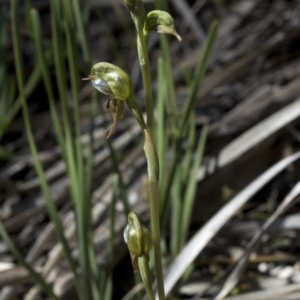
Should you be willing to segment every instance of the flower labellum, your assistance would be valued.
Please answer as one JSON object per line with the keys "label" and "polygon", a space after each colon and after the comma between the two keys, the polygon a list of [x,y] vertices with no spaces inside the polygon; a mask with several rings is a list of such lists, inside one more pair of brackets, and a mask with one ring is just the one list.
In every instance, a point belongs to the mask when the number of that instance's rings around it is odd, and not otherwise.
{"label": "flower labellum", "polygon": [[119,100],[116,98],[112,96],[106,101],[105,108],[111,112],[113,117],[114,122],[110,127],[105,130],[110,132],[109,133],[107,137],[108,139],[116,127],[118,123],[121,119],[123,115],[124,109],[124,101]]}

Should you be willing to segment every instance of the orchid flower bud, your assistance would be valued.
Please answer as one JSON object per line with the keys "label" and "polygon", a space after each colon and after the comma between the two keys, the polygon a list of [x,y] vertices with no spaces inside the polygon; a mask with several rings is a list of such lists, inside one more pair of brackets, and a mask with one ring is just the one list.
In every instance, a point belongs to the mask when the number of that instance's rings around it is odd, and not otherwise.
{"label": "orchid flower bud", "polygon": [[181,41],[181,38],[175,29],[174,20],[169,13],[159,10],[153,10],[147,14],[146,20],[144,24],[144,33],[146,38],[147,38],[150,32],[150,31],[155,30],[159,33],[164,33],[171,34],[177,37],[178,40]]}
{"label": "orchid flower bud", "polygon": [[128,74],[120,68],[112,64],[104,62],[96,63],[92,68],[91,73],[88,78],[84,78],[83,80],[91,80],[94,87],[102,93],[108,95],[112,96],[120,100],[127,100],[132,94],[132,85],[131,80]]}
{"label": "orchid flower bud", "polygon": [[130,253],[132,257],[140,257],[145,255],[147,256],[151,250],[153,245],[152,239],[151,235],[149,231],[145,226],[141,224],[137,215],[135,212],[130,212],[128,216],[128,224],[125,229],[124,232],[124,239],[127,244]]}
{"label": "orchid flower bud", "polygon": [[114,122],[107,130],[109,132],[107,138],[111,135],[123,115],[124,107],[124,102],[130,98],[132,94],[132,85],[131,80],[128,74],[120,68],[112,64],[104,62],[96,63],[92,68],[91,73],[88,78],[84,78],[83,80],[90,80],[95,88],[102,93],[110,96],[105,104],[105,108],[111,112]]}

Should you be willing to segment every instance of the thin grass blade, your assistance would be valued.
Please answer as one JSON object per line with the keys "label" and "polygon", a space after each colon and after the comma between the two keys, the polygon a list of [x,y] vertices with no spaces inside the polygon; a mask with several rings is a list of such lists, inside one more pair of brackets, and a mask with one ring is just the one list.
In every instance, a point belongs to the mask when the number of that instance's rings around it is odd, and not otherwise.
{"label": "thin grass blade", "polygon": [[189,228],[191,216],[197,188],[198,182],[197,177],[197,173],[200,167],[202,161],[208,130],[208,126],[204,124],[198,144],[193,164],[192,164],[190,173],[188,177],[187,187],[183,199],[183,204],[181,224],[181,241],[180,248],[183,247],[187,239]]}
{"label": "thin grass blade", "polygon": [[[21,48],[17,11],[18,2],[15,0],[11,0],[11,14],[12,24],[13,46],[17,79],[19,91],[23,108],[24,120],[29,143],[34,160],[36,170],[40,179],[43,192],[45,196],[46,202],[50,216],[54,223],[56,228],[56,232],[66,251],[66,254],[70,256],[71,267],[73,263],[74,275],[76,279],[76,273],[75,268],[68,245],[64,236],[63,231],[54,203],[51,198],[51,196],[39,159],[30,124],[25,92],[23,74],[23,64],[21,56]],[[58,298],[40,275],[35,272],[31,267],[23,258],[15,248],[13,244],[12,244],[1,223],[1,233],[7,244],[16,256],[18,260],[22,263],[51,297]]]}
{"label": "thin grass blade", "polygon": [[166,187],[163,191],[162,199],[163,205],[163,209],[161,213],[161,218],[162,220],[166,219],[168,212],[169,203],[168,199],[173,181],[173,180],[180,156],[181,150],[181,146],[185,136],[187,130],[189,117],[195,104],[197,94],[207,68],[209,58],[212,51],[213,47],[216,37],[218,27],[217,22],[213,22],[210,27],[209,33],[205,44],[203,50],[201,58],[197,67],[195,77],[190,89],[189,95],[187,101],[184,111],[180,127],[180,131],[177,139],[174,152],[175,151],[170,167],[170,169],[166,185]]}

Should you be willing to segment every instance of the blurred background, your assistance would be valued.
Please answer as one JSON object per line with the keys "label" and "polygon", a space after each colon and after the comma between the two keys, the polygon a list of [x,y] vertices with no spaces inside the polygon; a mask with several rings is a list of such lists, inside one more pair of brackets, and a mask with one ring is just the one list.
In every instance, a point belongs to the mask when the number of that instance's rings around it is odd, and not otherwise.
{"label": "blurred background", "polygon": [[[199,232],[211,234],[205,241],[200,237],[196,245],[203,241],[204,245],[196,249],[197,255],[192,265],[188,262],[175,284],[171,284],[169,299],[284,299],[300,299],[300,283],[299,238],[300,220],[297,184],[300,179],[299,161],[300,123],[300,1],[218,0],[172,0],[164,4],[174,19],[177,31],[182,38],[181,43],[173,36],[163,38],[154,31],[150,36],[148,46],[155,101],[157,124],[163,149],[162,192],[171,172],[170,162],[174,154],[173,138],[177,131],[176,122],[180,122],[211,23],[216,19],[219,25],[217,35],[206,73],[196,94],[187,137],[179,147],[180,158],[169,192],[165,192],[165,201],[162,205],[162,243],[164,267],[168,281],[176,272],[175,259]],[[64,73],[66,104],[70,113],[76,108],[73,103],[74,89],[79,101],[80,134],[84,157],[89,150],[89,144],[93,135],[92,153],[91,199],[97,262],[107,286],[107,274],[111,274],[111,299],[142,299],[142,295],[126,294],[131,290],[141,293],[140,285],[135,281],[129,254],[123,239],[123,230],[126,225],[126,201],[138,212],[146,225],[149,221],[146,163],[142,147],[142,135],[128,108],[109,141],[105,130],[113,121],[103,107],[106,97],[95,93],[91,84],[79,79],[87,77],[93,64],[99,62],[109,62],[120,66],[130,74],[137,99],[144,111],[142,78],[137,58],[135,30],[129,13],[120,0],[90,0],[71,2],[73,21],[70,26],[76,61],[76,76],[72,79],[72,65],[68,58],[68,35],[61,35],[62,61],[68,71]],[[63,255],[55,255],[57,240],[47,213],[45,202],[27,139],[16,76],[9,0],[0,0],[0,219],[19,251],[42,273],[49,268],[47,277],[57,294],[64,298],[75,299],[71,273]],[[69,240],[74,257],[78,257],[77,244],[74,235],[74,215],[70,193],[70,183],[57,141],[49,106],[49,95],[34,43],[35,39],[29,10],[36,7],[40,17],[41,44],[54,105],[60,119],[63,107],[52,45],[54,37],[50,0],[25,0],[18,3],[18,13],[26,97],[34,139],[47,182],[64,228],[71,235]],[[4,241],[0,239],[0,299],[48,299],[41,290],[34,298],[26,298],[35,283],[25,269],[17,262]],[[181,210],[187,211],[186,230],[179,239],[175,238],[181,223]],[[218,215],[212,233],[205,226],[226,204],[230,213]],[[109,206],[114,201],[114,225],[113,248],[109,247],[111,239]],[[155,8],[152,0],[146,0],[144,5],[147,12]],[[228,290],[221,298],[213,298],[226,286]],[[159,61],[169,61],[164,73]],[[163,106],[158,105],[162,94],[165,100]],[[115,185],[115,173],[122,182]],[[175,121],[173,106],[175,102],[177,106]],[[56,22],[62,28],[65,21]],[[261,176],[269,170],[268,178]],[[286,197],[291,191],[295,192],[290,198]],[[240,201],[235,207],[228,205]],[[243,254],[245,261],[238,260]],[[109,258],[113,250],[113,261]]]}

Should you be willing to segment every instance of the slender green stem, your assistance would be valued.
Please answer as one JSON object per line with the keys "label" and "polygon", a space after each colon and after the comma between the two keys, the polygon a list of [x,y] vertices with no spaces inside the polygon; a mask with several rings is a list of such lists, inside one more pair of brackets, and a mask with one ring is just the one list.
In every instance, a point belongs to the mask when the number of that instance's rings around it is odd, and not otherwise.
{"label": "slender green stem", "polygon": [[[168,96],[167,91],[167,82],[164,70],[165,68],[165,64],[162,58],[159,56],[158,63],[158,78],[159,86],[157,91],[156,106],[157,115],[155,132],[156,134],[156,144],[160,167],[160,180],[159,185],[160,191],[163,190],[164,185],[165,181],[166,163],[166,158],[167,146],[170,138],[166,135],[167,125],[166,110],[165,110],[167,103]],[[160,209],[162,206],[160,201],[160,203]]]}
{"label": "slender green stem", "polygon": [[163,280],[162,262],[161,258],[160,235],[160,225],[159,194],[159,163],[157,153],[153,142],[151,138],[147,127],[144,121],[143,116],[138,105],[133,97],[125,101],[126,102],[132,113],[140,125],[145,137],[144,149],[147,161],[148,168],[149,184],[150,208],[151,219],[152,235],[155,257],[155,264],[157,280],[158,294],[160,300],[164,300],[165,298]]}
{"label": "slender green stem", "polygon": [[152,286],[152,282],[150,274],[149,265],[148,260],[149,262],[149,257],[144,255],[145,256],[138,257],[138,261],[140,272],[144,285],[146,289],[149,300],[155,300],[154,292],[153,291]]}
{"label": "slender green stem", "polygon": [[138,122],[144,134],[145,129],[147,132],[148,130],[148,129],[146,125],[141,111],[139,106],[138,105],[136,101],[132,96],[131,98],[127,99],[126,102],[127,105]]}
{"label": "slender green stem", "polygon": [[150,202],[151,224],[153,241],[154,247],[155,263],[157,282],[158,294],[160,300],[165,300],[164,283],[163,277],[162,258],[160,242],[160,221],[159,205],[158,181],[153,182],[149,180]]}
{"label": "slender green stem", "polygon": [[159,299],[164,300],[165,298],[163,277],[162,264],[162,259],[160,243],[160,221],[159,198],[159,163],[157,153],[154,145],[149,134],[145,130],[145,142],[144,149],[147,161],[148,166],[149,184],[150,208],[151,220],[152,236],[154,248],[155,262],[156,273],[157,279],[157,284]]}
{"label": "slender green stem", "polygon": [[150,72],[149,60],[146,41],[143,31],[143,18],[132,15],[137,31],[137,43],[138,55],[142,73],[143,82],[145,97],[146,104],[147,120],[147,125],[151,139],[153,140],[153,126],[154,122],[153,101],[152,88]]}
{"label": "slender green stem", "polygon": [[149,181],[150,209],[151,216],[152,236],[154,245],[155,263],[159,300],[165,300],[162,265],[160,241],[160,231],[159,218],[160,214],[159,205],[159,165],[156,151],[153,140],[153,124],[154,116],[153,103],[152,88],[148,53],[147,49],[146,40],[143,31],[145,17],[143,4],[141,3],[137,9],[135,14],[131,14],[137,30],[137,46],[139,59],[141,67],[145,95],[147,118],[147,129],[143,128],[143,122],[139,121],[145,135],[145,147],[144,147],[148,165]]}

